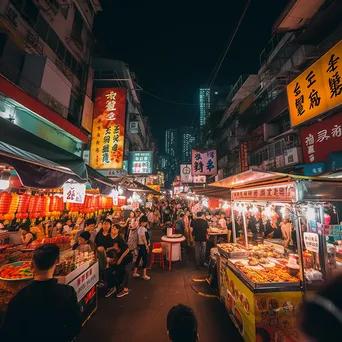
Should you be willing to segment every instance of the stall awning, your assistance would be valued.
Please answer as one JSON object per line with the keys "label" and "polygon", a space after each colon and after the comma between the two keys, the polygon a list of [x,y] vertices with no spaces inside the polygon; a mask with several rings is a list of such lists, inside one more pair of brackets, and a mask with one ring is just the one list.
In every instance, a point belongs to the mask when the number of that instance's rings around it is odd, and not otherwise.
{"label": "stall awning", "polygon": [[70,179],[72,179],[78,182],[84,183],[85,181],[79,178],[71,169],[62,166],[36,155],[0,141],[0,163],[4,163],[9,165],[15,169],[23,185],[27,187],[38,188],[54,188],[61,187],[64,183]]}
{"label": "stall awning", "polygon": [[259,182],[273,180],[283,178],[287,176],[286,174],[268,171],[249,170],[244,172],[231,176],[210,184],[210,186],[215,187],[234,188],[245,185]]}
{"label": "stall awning", "polygon": [[88,174],[89,181],[93,189],[99,189],[99,192],[104,195],[108,195],[112,192],[113,188],[117,187],[114,182],[110,179],[104,176],[96,170],[91,167],[87,164],[86,167]]}
{"label": "stall awning", "polygon": [[71,170],[84,182],[88,180],[88,173],[83,159],[69,152],[62,149],[39,137],[0,117],[0,141],[13,146],[22,150],[39,156]]}
{"label": "stall awning", "polygon": [[142,192],[148,194],[152,194],[158,196],[161,194],[157,191],[146,186],[139,182],[138,182],[131,178],[127,177],[123,177],[114,180],[116,184],[131,192]]}
{"label": "stall awning", "polygon": [[227,188],[223,187],[213,187],[209,185],[208,187],[201,189],[193,189],[194,193],[194,194],[202,196],[210,197],[219,198],[230,200],[231,198],[231,190]]}

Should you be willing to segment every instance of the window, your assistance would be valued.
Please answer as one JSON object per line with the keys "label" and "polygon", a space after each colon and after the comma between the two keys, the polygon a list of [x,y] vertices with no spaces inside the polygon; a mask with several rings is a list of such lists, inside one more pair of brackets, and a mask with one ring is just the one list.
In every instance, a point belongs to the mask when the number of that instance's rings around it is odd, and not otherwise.
{"label": "window", "polygon": [[49,29],[49,25],[48,24],[44,19],[41,14],[39,14],[37,20],[35,27],[35,29],[39,36],[45,41],[46,41],[47,34]]}
{"label": "window", "polygon": [[34,4],[33,0],[26,0],[26,2],[23,9],[24,12],[31,21],[31,22],[35,23],[37,19],[39,12],[39,11],[38,7]]}
{"label": "window", "polygon": [[74,19],[72,29],[72,35],[81,43],[82,43],[82,39],[83,23],[83,19],[80,13],[74,5],[75,12],[74,13]]}
{"label": "window", "polygon": [[76,67],[76,71],[75,74],[78,79],[81,80],[82,78],[83,71],[82,67],[80,63],[77,63]]}
{"label": "window", "polygon": [[73,56],[72,59],[71,69],[74,74],[76,74],[77,61],[76,60]]}
{"label": "window", "polygon": [[68,49],[66,49],[65,60],[65,62],[69,69],[70,68],[71,70],[72,58],[73,58],[71,54]]}
{"label": "window", "polygon": [[59,9],[64,18],[67,19],[68,17],[69,8],[68,5],[64,5],[66,6],[61,6]]}
{"label": "window", "polygon": [[51,29],[50,28],[47,39],[47,43],[52,50],[56,51],[59,39],[56,33]]}
{"label": "window", "polygon": [[58,44],[57,53],[59,57],[63,60],[65,60],[66,47],[65,46],[62,41],[59,40]]}
{"label": "window", "polygon": [[80,113],[81,105],[79,100],[74,97],[73,94],[70,98],[69,107],[68,117],[68,121],[78,126],[79,124],[80,126],[80,117],[81,117]]}

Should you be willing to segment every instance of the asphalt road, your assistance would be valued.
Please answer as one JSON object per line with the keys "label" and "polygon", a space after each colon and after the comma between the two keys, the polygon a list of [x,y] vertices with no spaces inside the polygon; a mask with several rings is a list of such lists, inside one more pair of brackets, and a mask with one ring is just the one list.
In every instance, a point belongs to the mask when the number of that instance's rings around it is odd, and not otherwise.
{"label": "asphalt road", "polygon": [[[206,270],[196,270],[192,251],[183,255],[183,261],[174,263],[171,271],[161,269],[155,264],[149,273],[151,280],[132,279],[129,287],[131,291],[129,295],[119,299],[114,296],[108,299],[100,297],[98,309],[92,318],[85,325],[77,342],[92,342],[96,341],[117,342],[167,342],[166,325],[166,317],[170,308],[179,303],[187,304],[194,309],[199,323],[200,342],[214,342],[243,341],[230,319],[224,307],[217,298],[210,298],[202,296],[196,293],[191,286],[193,278],[205,278]],[[205,284],[198,284],[198,288],[204,292],[210,293],[211,289]],[[160,232],[153,232],[153,240],[158,240],[161,236]]]}

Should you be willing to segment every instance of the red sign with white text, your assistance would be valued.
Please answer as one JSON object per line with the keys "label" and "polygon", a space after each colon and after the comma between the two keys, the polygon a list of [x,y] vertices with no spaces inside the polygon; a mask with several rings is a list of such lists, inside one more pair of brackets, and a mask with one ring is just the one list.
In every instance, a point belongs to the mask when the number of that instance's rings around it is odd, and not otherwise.
{"label": "red sign with white text", "polygon": [[303,129],[300,132],[303,153],[304,163],[311,163],[322,162],[327,161],[329,153],[338,151],[342,150],[342,113],[335,115],[330,117],[320,122]]}

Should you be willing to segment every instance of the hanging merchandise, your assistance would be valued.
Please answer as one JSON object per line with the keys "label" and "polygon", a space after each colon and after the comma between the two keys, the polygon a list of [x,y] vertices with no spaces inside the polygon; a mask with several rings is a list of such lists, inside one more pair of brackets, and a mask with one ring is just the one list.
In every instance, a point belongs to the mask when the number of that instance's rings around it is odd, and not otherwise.
{"label": "hanging merchandise", "polygon": [[28,218],[28,210],[30,199],[30,195],[25,193],[26,194],[20,195],[19,196],[19,202],[16,218],[20,220],[23,219],[23,220]]}

